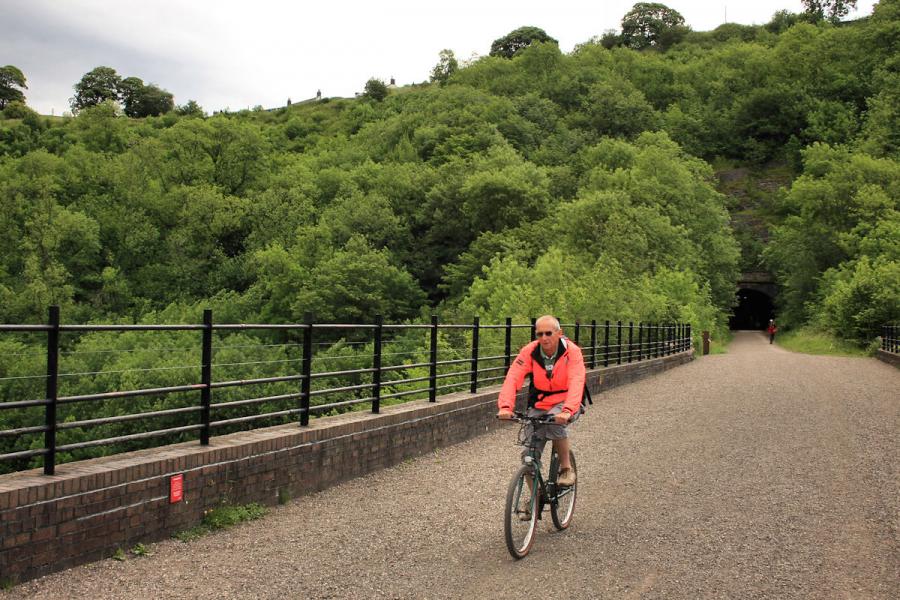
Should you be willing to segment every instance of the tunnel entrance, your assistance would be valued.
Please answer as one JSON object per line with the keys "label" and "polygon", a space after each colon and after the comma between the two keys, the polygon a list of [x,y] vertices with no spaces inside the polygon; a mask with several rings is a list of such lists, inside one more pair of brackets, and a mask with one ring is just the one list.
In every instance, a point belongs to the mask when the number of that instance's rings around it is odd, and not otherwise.
{"label": "tunnel entrance", "polygon": [[771,297],[763,292],[751,289],[740,289],[737,293],[738,304],[734,309],[734,313],[728,322],[731,330],[758,330],[765,329],[770,319],[774,318],[774,305]]}

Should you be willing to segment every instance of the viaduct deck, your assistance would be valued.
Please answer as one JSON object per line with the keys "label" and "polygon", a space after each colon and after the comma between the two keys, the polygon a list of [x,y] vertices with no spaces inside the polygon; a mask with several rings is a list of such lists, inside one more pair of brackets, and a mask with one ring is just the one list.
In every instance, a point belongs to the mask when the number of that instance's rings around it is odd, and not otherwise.
{"label": "viaduct deck", "polygon": [[518,563],[508,556],[502,537],[501,504],[518,455],[512,426],[436,453],[290,502],[260,520],[185,544],[172,540],[150,546],[151,556],[90,564],[23,584],[0,596],[14,598],[514,598],[537,597],[607,598],[897,598],[900,585],[900,371],[872,358],[807,357],[769,345],[761,332],[738,332],[727,354],[710,356],[638,383],[614,389],[600,397],[573,433],[580,471],[578,506],[571,530],[551,534],[548,518],[540,527],[533,553]]}

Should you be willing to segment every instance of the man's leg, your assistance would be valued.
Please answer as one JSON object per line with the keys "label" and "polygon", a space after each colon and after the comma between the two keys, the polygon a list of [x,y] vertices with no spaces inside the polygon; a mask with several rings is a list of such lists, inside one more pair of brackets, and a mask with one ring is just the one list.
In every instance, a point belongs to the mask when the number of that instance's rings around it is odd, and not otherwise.
{"label": "man's leg", "polygon": [[569,452],[571,444],[568,438],[554,440],[554,447],[560,460],[559,473],[557,481],[560,486],[567,487],[574,485],[576,481],[575,471],[571,469],[571,461]]}
{"label": "man's leg", "polygon": [[553,447],[559,457],[560,469],[566,469],[571,467],[570,454],[569,454],[571,445],[569,438],[553,439]]}

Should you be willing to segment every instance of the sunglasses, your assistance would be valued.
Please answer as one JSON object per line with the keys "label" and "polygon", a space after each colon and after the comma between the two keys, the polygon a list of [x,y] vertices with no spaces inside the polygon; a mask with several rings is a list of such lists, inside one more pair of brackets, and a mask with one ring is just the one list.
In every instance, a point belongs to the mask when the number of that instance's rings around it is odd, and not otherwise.
{"label": "sunglasses", "polygon": [[552,336],[555,332],[556,331],[536,331],[535,334],[537,338],[543,337],[544,336],[548,337]]}

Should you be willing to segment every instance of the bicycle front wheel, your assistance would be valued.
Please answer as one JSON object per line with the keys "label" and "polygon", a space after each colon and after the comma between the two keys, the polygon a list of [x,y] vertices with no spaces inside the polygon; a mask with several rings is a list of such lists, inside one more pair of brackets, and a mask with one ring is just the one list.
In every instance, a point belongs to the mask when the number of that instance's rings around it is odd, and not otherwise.
{"label": "bicycle front wheel", "polygon": [[[570,487],[562,487],[554,485],[555,495],[551,500],[551,515],[554,526],[559,530],[563,530],[569,527],[574,513],[578,482],[577,475],[577,468],[574,454],[570,449],[570,455],[571,467],[575,472],[576,476],[576,480],[574,485]],[[553,477],[554,484],[556,477]]]}
{"label": "bicycle front wheel", "polygon": [[504,525],[507,548],[514,558],[520,559],[527,555],[533,544],[536,530],[537,518],[536,494],[534,488],[534,481],[533,468],[529,466],[522,466],[509,484],[506,501]]}

